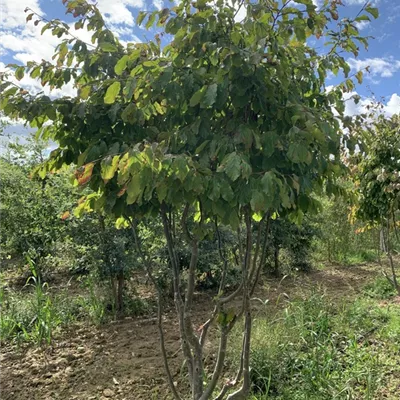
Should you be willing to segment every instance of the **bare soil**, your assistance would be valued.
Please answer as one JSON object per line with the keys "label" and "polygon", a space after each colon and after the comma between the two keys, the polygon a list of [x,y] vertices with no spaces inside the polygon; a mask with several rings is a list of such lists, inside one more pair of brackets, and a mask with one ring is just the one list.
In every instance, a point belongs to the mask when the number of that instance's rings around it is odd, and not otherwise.
{"label": "bare soil", "polygon": [[[30,346],[20,349],[10,345],[3,345],[1,350],[0,395],[1,400],[30,400],[77,399],[81,400],[108,399],[122,400],[161,399],[169,399],[159,347],[158,332],[155,316],[148,318],[128,318],[99,327],[80,325],[74,326],[55,340],[51,347],[40,349]],[[316,270],[309,273],[283,279],[264,279],[255,296],[263,300],[269,299],[269,306],[272,314],[278,304],[295,297],[306,295],[314,287],[326,288],[327,295],[341,298],[356,295],[366,283],[379,273],[376,266],[364,265],[349,267],[330,266],[323,270]],[[172,370],[177,383],[181,387],[181,375],[182,359],[180,354],[179,333],[173,308],[171,306],[164,318],[165,337]],[[200,326],[207,319],[212,299],[212,293],[203,292],[196,295],[195,304],[195,321]],[[209,343],[208,363],[213,364],[213,344]],[[254,307],[261,303],[254,301]]]}

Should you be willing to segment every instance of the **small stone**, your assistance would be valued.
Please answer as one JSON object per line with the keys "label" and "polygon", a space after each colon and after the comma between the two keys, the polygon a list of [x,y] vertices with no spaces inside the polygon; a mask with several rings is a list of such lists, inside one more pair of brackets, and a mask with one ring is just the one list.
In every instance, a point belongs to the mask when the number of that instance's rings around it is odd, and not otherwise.
{"label": "small stone", "polygon": [[82,354],[83,353],[85,352],[85,348],[83,346],[79,346],[77,349],[77,352]]}
{"label": "small stone", "polygon": [[114,391],[111,391],[113,390],[106,388],[108,389],[104,389],[103,391],[103,395],[107,398],[110,398],[114,396]]}
{"label": "small stone", "polygon": [[65,371],[67,374],[71,374],[73,370],[71,366],[68,366],[65,370]]}

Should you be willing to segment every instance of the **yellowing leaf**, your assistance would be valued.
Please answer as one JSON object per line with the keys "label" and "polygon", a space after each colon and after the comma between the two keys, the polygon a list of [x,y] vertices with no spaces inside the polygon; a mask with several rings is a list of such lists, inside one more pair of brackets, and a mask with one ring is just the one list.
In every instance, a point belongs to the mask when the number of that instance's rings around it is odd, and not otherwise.
{"label": "yellowing leaf", "polygon": [[117,155],[113,157],[109,156],[102,161],[101,164],[101,175],[105,182],[107,182],[114,177],[116,170],[117,172],[120,157],[121,156]]}
{"label": "yellowing leaf", "polygon": [[129,61],[129,57],[128,55],[124,55],[117,63],[114,68],[114,70],[117,75],[121,75],[122,73],[125,69],[128,61]]}
{"label": "yellowing leaf", "polygon": [[104,99],[105,104],[113,104],[115,101],[116,97],[119,93],[121,88],[121,86],[120,82],[116,81],[109,86],[106,92]]}

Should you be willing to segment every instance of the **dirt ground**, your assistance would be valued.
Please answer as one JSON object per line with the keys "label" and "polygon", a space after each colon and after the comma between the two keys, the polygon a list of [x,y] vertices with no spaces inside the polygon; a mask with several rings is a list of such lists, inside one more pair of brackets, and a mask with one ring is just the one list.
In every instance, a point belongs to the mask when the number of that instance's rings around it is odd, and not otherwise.
{"label": "dirt ground", "polygon": [[[1,400],[48,400],[63,399],[74,400],[113,399],[117,400],[166,399],[168,391],[159,350],[158,331],[155,317],[145,319],[129,318],[99,327],[79,325],[73,327],[54,342],[52,346],[44,350],[31,347],[20,349],[6,345],[1,348],[0,395]],[[325,287],[328,294],[339,298],[357,295],[366,282],[378,275],[377,268],[366,265],[359,265],[350,267],[339,267],[331,266],[321,271],[317,270],[307,274],[281,280],[265,279],[258,289],[255,297],[265,300],[269,299],[271,314],[278,303],[286,301],[294,296],[304,295],[313,287]],[[179,348],[179,333],[172,307],[166,314],[164,320],[165,334],[168,353],[177,384],[180,380],[180,369],[182,365]],[[201,325],[207,318],[212,300],[212,293],[199,293],[196,297],[195,322]],[[208,359],[211,364],[213,357],[211,345]],[[254,301],[255,307],[261,302]]]}

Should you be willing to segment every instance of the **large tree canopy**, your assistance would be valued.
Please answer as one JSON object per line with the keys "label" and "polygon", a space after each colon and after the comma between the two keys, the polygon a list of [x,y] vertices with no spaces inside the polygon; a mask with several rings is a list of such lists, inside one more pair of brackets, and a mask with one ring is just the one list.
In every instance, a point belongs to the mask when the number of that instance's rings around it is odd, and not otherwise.
{"label": "large tree canopy", "polygon": [[[69,33],[68,26],[57,20],[45,23],[42,32],[48,29],[61,40],[54,57],[55,62],[29,63],[25,66],[13,65],[17,79],[29,74],[51,88],[61,88],[73,79],[77,90],[77,97],[52,98],[41,94],[33,95],[6,81],[2,83],[3,100],[1,106],[6,115],[23,119],[38,129],[38,137],[55,140],[59,145],[43,168],[41,174],[66,164],[77,163],[76,181],[81,185],[87,184],[98,193],[90,199],[92,206],[122,215],[129,204],[145,212],[158,209],[161,201],[176,206],[186,203],[195,204],[204,216],[217,215],[223,222],[238,226],[239,207],[249,204],[255,213],[270,209],[295,211],[298,216],[316,206],[309,194],[327,179],[329,192],[334,191],[333,178],[340,169],[340,118],[343,114],[342,92],[354,88],[349,78],[338,88],[327,93],[323,88],[328,71],[336,73],[341,69],[347,78],[350,70],[342,55],[344,50],[357,54],[357,41],[366,44],[352,21],[345,19],[338,22],[339,32],[326,28],[338,18],[337,8],[342,2],[333,1],[318,10],[311,0],[286,1],[281,4],[270,0],[255,2],[183,2],[171,9],[139,14],[138,23],[145,21],[147,29],[156,26],[159,31],[152,42],[122,45],[106,26],[97,8],[81,0],[65,1],[68,12],[77,18],[76,27],[93,31],[92,43],[85,43]],[[321,55],[308,45],[309,38],[320,39],[324,35],[330,41]],[[247,12],[243,21],[236,21],[238,7],[245,7]],[[355,21],[368,19],[367,15],[360,14]],[[376,16],[376,9],[366,8],[369,13]],[[28,10],[28,21],[36,16]]]}

